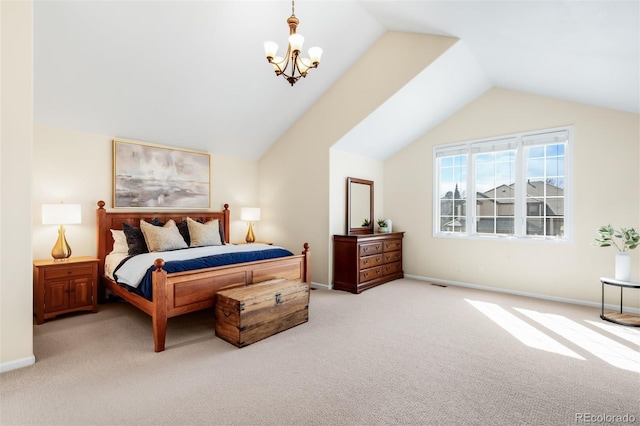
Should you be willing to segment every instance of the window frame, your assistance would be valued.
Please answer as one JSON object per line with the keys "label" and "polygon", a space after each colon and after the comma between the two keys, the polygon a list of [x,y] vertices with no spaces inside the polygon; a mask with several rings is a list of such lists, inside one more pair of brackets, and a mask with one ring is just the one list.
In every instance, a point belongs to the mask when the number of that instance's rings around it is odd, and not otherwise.
{"label": "window frame", "polygon": [[[539,130],[434,146],[433,151],[433,186],[432,190],[433,212],[432,230],[434,237],[476,239],[529,241],[555,243],[573,243],[573,142],[574,134],[573,125]],[[564,213],[564,236],[526,235],[528,213],[526,185],[527,181],[527,158],[525,154],[530,147],[553,145],[559,142],[549,139],[566,133],[566,141],[564,145],[564,189]],[[514,196],[514,234],[486,233],[478,233],[476,227],[477,207],[469,208],[470,205],[476,206],[477,195],[475,189],[476,169],[473,155],[484,152],[501,152],[512,145],[515,150]],[[441,231],[440,157],[466,154],[466,188],[465,201],[466,205],[465,231]],[[546,215],[541,217],[544,221],[548,220]]]}

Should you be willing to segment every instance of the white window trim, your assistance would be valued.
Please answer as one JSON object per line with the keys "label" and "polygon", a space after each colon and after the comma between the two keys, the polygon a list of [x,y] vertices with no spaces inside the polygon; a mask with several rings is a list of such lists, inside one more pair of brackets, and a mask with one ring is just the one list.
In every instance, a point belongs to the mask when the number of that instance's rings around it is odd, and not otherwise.
{"label": "white window trim", "polygon": [[[433,146],[433,186],[432,190],[433,210],[433,237],[473,239],[484,240],[502,240],[528,242],[559,243],[573,243],[573,225],[574,221],[573,206],[573,141],[574,133],[573,126],[567,126],[533,131],[437,146]],[[440,185],[438,159],[445,156],[461,154],[467,154],[467,205],[476,205],[476,193],[469,189],[474,188],[475,171],[472,157],[473,151],[482,145],[494,144],[503,145],[512,139],[516,139],[516,193],[514,235],[477,234],[475,229],[476,209],[467,207],[467,233],[441,231],[439,226],[440,208],[439,195]],[[565,148],[564,193],[564,237],[526,235],[526,218],[522,195],[525,191],[526,171],[524,155],[525,139],[545,133],[562,132],[567,131],[567,143]]]}

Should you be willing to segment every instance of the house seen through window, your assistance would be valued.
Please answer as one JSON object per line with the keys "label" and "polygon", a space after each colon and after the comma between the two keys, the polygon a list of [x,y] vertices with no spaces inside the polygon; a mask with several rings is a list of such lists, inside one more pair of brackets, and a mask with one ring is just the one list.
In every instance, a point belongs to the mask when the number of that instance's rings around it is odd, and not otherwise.
{"label": "house seen through window", "polygon": [[436,189],[434,193],[435,216],[434,231],[436,235],[479,236],[506,236],[528,238],[539,238],[568,239],[570,220],[568,213],[568,167],[572,128],[563,128],[532,133],[512,135],[489,140],[475,141],[452,145],[434,147]]}

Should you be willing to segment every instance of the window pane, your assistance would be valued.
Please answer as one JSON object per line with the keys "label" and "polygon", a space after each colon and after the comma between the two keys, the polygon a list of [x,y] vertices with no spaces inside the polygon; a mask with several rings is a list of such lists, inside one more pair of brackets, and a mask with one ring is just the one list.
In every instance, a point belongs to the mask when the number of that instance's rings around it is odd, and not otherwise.
{"label": "window pane", "polygon": [[514,218],[504,217],[500,217],[496,219],[496,234],[514,234]]}
{"label": "window pane", "polygon": [[466,155],[460,155],[454,157],[454,162],[456,166],[465,166],[466,168],[466,164],[467,158],[466,160]]}
{"label": "window pane", "polygon": [[533,146],[535,147],[530,147],[528,150],[528,158],[536,158],[543,157],[544,155],[544,147],[542,146],[536,146],[538,147]]}
{"label": "window pane", "polygon": [[548,198],[546,203],[545,216],[564,216],[564,198]]}
{"label": "window pane", "polygon": [[527,177],[531,177],[544,176],[544,159],[530,159],[527,163]]}
{"label": "window pane", "polygon": [[443,157],[441,158],[440,159],[440,166],[442,167],[446,167],[453,166],[453,157]]}
{"label": "window pane", "polygon": [[526,231],[527,235],[544,235],[544,223],[543,219],[536,219],[528,218],[526,221]]}
{"label": "window pane", "polygon": [[564,157],[552,157],[547,159],[546,164],[546,176],[560,176],[564,175]]}
{"label": "window pane", "polygon": [[504,198],[496,200],[497,204],[496,215],[499,216],[514,216],[515,212],[515,199]]}
{"label": "window pane", "polygon": [[442,167],[440,170],[440,181],[443,182],[452,182],[454,181],[453,176],[453,168],[448,167],[446,168]]}
{"label": "window pane", "polygon": [[514,200],[515,166],[515,150],[494,152],[474,155],[476,174],[476,182],[474,190],[476,197],[476,232],[484,234],[508,234],[514,232],[513,217],[515,210]]}
{"label": "window pane", "polygon": [[564,178],[553,178],[548,180],[547,191],[547,196],[564,196]]}
{"label": "window pane", "polygon": [[457,155],[455,156],[441,157],[439,163],[438,171],[440,184],[439,191],[439,229],[443,232],[465,232],[466,199],[466,155]]}
{"label": "window pane", "polygon": [[453,215],[453,202],[450,200],[442,200],[440,204],[440,212],[441,216],[449,216]]}
{"label": "window pane", "polygon": [[546,221],[546,235],[551,236],[564,237],[564,218],[547,218]]}
{"label": "window pane", "polygon": [[555,145],[547,145],[546,148],[546,155],[549,156],[564,155],[564,144],[557,144]]}

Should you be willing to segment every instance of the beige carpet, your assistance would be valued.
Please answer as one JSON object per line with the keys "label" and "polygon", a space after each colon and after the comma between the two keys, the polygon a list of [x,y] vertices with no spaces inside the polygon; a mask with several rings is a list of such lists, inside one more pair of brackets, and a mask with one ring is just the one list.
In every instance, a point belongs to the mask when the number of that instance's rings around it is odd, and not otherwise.
{"label": "beige carpet", "polygon": [[[640,374],[618,367],[559,332],[553,331],[524,313],[552,314],[596,334],[626,357],[633,350],[632,368],[640,362],[638,343],[623,336],[639,336],[638,331],[614,325],[623,337],[588,322],[603,323],[597,309],[457,287],[440,287],[406,279],[392,282],[357,295],[336,291],[312,290],[309,322],[239,350],[214,336],[212,311],[206,311],[169,320],[166,352],[154,354],[150,318],[124,302],[101,305],[98,313],[72,315],[34,327],[35,365],[0,375],[0,424],[5,425],[372,425],[403,424],[448,425],[575,425],[586,419],[622,420],[616,416],[633,416],[640,423]],[[511,315],[511,324],[527,323],[582,359],[526,346],[466,300],[496,304]]]}

